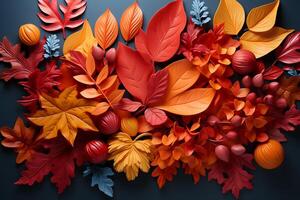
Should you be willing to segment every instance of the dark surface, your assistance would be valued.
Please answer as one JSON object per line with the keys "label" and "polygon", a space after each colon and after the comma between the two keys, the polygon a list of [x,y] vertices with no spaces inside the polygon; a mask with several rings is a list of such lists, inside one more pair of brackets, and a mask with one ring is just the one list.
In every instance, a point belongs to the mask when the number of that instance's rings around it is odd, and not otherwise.
{"label": "dark surface", "polygon": [[[121,200],[129,199],[134,200],[170,199],[174,200],[189,199],[215,200],[216,199],[234,199],[230,194],[222,195],[221,188],[216,182],[208,182],[206,177],[202,178],[199,184],[194,185],[191,177],[179,173],[172,183],[168,183],[163,190],[159,190],[156,184],[156,180],[151,178],[150,174],[141,174],[137,180],[133,182],[127,182],[123,174],[118,175],[114,178],[115,182],[114,191],[114,199]],[[77,174],[71,185],[62,195],[58,195],[55,188],[50,182],[48,176],[41,184],[37,184],[33,187],[21,186],[15,186],[13,183],[19,178],[20,167],[15,164],[15,156],[14,152],[0,147],[0,200],[50,200],[54,199],[71,200],[76,200],[89,199],[87,200],[109,199],[95,188],[90,187],[90,179],[81,177],[81,169],[77,170]],[[255,188],[251,191],[242,190],[240,198],[246,200],[266,200],[299,199],[300,162],[299,158],[300,148],[300,138],[299,129],[294,133],[287,134],[288,142],[284,144],[286,152],[286,158],[284,164],[278,169],[271,171],[264,170],[259,168],[253,172],[255,177],[253,181]],[[41,21],[35,16],[38,10],[37,5],[37,0],[2,0],[0,8],[1,13],[0,26],[1,28],[0,37],[7,36],[13,43],[17,42],[17,32],[20,25],[30,22],[39,25]],[[12,126],[17,116],[22,114],[22,109],[16,101],[20,98],[23,93],[22,88],[18,86],[13,82],[5,83],[1,80],[0,85],[0,126],[6,125]],[[105,9],[109,7],[118,20],[125,8],[131,4],[134,0],[88,0],[88,8],[84,16],[89,19],[92,26]],[[299,16],[300,8],[300,1],[294,0],[283,0],[280,7],[277,24],[286,28],[293,28],[300,31],[300,20]],[[146,23],[156,10],[166,4],[170,0],[139,0],[140,5],[144,12]],[[247,13],[253,7],[271,1],[269,0],[241,0]],[[219,0],[205,0],[213,16]],[[185,6],[188,11],[193,0],[185,0]],[[0,68],[4,68],[1,63]]]}

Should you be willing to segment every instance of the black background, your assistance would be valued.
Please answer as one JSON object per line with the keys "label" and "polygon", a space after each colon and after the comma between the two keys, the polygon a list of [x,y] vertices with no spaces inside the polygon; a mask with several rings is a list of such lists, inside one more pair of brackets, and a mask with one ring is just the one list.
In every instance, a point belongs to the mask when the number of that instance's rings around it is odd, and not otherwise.
{"label": "black background", "polygon": [[[216,182],[208,182],[206,177],[202,177],[199,184],[194,185],[191,177],[184,175],[180,172],[175,178],[173,182],[166,185],[164,189],[159,190],[154,179],[148,174],[142,174],[133,182],[127,182],[125,176],[122,174],[115,176],[114,199],[121,200],[129,199],[131,200],[170,199],[174,200],[189,199],[216,200],[214,199],[234,199],[230,194],[222,195],[221,188]],[[19,177],[20,167],[15,164],[15,156],[14,152],[0,147],[0,200],[50,200],[54,199],[69,200],[79,200],[86,199],[88,200],[109,199],[96,189],[90,187],[90,178],[81,177],[82,169],[78,169],[72,184],[62,195],[58,195],[55,188],[50,182],[48,176],[41,184],[37,184],[33,187],[21,186],[15,186],[14,183]],[[255,177],[253,181],[255,188],[251,191],[242,191],[240,198],[245,200],[262,199],[280,200],[285,199],[299,199],[300,193],[299,183],[300,179],[300,162],[299,158],[300,148],[300,139],[299,130],[294,133],[287,133],[288,142],[284,144],[286,152],[286,158],[284,163],[280,168],[270,171],[262,169],[258,167],[253,173]],[[7,36],[14,43],[18,41],[17,35],[19,26],[25,23],[33,23],[39,26],[40,22],[36,15],[38,11],[37,4],[37,0],[2,0],[0,3],[0,37]],[[16,117],[22,115],[22,109],[16,101],[22,96],[23,92],[21,87],[16,85],[13,81],[8,83],[0,81],[0,126],[6,125],[11,126],[14,124]],[[134,0],[88,0],[88,7],[84,17],[89,19],[92,26],[98,17],[103,13],[106,8],[110,8],[117,19],[120,19],[121,14],[125,8],[131,4]],[[279,11],[277,24],[286,28],[293,28],[300,31],[300,1],[294,0],[282,0]],[[144,13],[146,24],[155,11],[170,1],[168,0],[139,0],[140,5]],[[240,0],[247,13],[253,7],[272,1],[270,0]],[[206,0],[206,3],[210,10],[212,17],[218,4],[219,0]],[[184,0],[187,12],[190,9],[192,0]],[[0,68],[5,67],[1,63]]]}

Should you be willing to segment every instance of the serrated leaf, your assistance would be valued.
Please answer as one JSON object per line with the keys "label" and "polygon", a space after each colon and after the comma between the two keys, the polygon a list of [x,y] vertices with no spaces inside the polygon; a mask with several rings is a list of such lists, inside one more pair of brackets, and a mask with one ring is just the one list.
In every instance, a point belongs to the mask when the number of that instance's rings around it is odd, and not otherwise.
{"label": "serrated leaf", "polygon": [[142,27],[143,23],[143,13],[139,6],[137,2],[135,2],[131,5],[123,12],[120,23],[120,29],[123,37],[125,41],[129,41],[134,38]]}
{"label": "serrated leaf", "polygon": [[219,5],[215,13],[213,21],[214,26],[224,24],[224,33],[231,35],[237,35],[243,27],[245,19],[245,14],[244,9],[242,6],[238,1],[234,0],[220,0],[220,1]]}
{"label": "serrated leaf", "polygon": [[254,8],[250,11],[247,17],[247,21],[246,22],[249,30],[255,32],[264,32],[268,31],[273,28],[273,27],[275,24],[277,13],[280,2],[280,0],[275,0],[274,2],[264,5]]}
{"label": "serrated leaf", "polygon": [[98,42],[98,43],[104,50],[111,46],[115,41],[118,35],[118,24],[116,19],[109,9],[107,9],[97,20],[95,26],[95,30],[94,30],[96,38]]}
{"label": "serrated leaf", "polygon": [[248,50],[255,54],[256,58],[260,58],[269,53],[278,47],[281,43],[290,33],[294,31],[295,30],[280,28],[282,27],[273,27],[272,29],[266,32],[258,33],[248,31],[243,34],[240,39],[241,44],[241,48],[244,49]]}

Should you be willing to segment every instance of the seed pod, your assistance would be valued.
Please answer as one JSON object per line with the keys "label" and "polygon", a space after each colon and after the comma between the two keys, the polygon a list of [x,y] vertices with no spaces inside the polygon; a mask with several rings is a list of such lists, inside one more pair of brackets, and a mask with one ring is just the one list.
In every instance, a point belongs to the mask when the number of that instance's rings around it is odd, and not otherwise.
{"label": "seed pod", "polygon": [[242,80],[242,82],[244,86],[244,87],[249,88],[251,87],[252,83],[252,78],[251,77],[247,75],[248,76],[244,76]]}
{"label": "seed pod", "polygon": [[240,74],[244,75],[249,74],[255,70],[256,66],[256,60],[255,55],[251,52],[250,51],[241,49],[242,50],[239,50],[233,55],[232,60],[232,66],[234,70],[235,71]]}
{"label": "seed pod", "polygon": [[245,153],[246,150],[244,146],[240,144],[236,144],[236,145],[231,146],[231,152],[236,155],[239,156]]}
{"label": "seed pod", "polygon": [[104,133],[105,134],[112,134],[117,132],[120,128],[120,120],[118,116],[112,111],[107,111],[107,112],[103,114],[99,120],[98,125],[100,132]]}
{"label": "seed pod", "polygon": [[88,142],[85,147],[85,150],[89,161],[94,164],[98,164],[106,160],[108,156],[108,145],[99,140],[94,140],[89,142]]}
{"label": "seed pod", "polygon": [[231,119],[231,123],[234,125],[232,126],[239,127],[240,126],[242,122],[242,118],[238,115],[233,116]]}
{"label": "seed pod", "polygon": [[111,64],[115,62],[116,56],[116,49],[114,48],[110,48],[112,49],[109,49],[106,53],[105,57],[108,63]]}
{"label": "seed pod", "polygon": [[230,153],[227,146],[222,145],[218,145],[215,149],[215,153],[217,158],[225,162],[228,162],[229,161]]}
{"label": "seed pod", "polygon": [[277,82],[273,82],[269,83],[269,88],[268,86],[269,91],[273,93],[277,91],[279,88],[279,83]]}
{"label": "seed pod", "polygon": [[38,27],[33,24],[23,24],[19,29],[19,38],[22,43],[28,46],[32,46],[38,44],[40,40],[40,31]]}
{"label": "seed pod", "polygon": [[138,121],[137,119],[133,117],[128,117],[130,118],[122,118],[121,123],[121,131],[130,135],[131,136],[135,136],[138,132]]}
{"label": "seed pod", "polygon": [[253,92],[251,93],[249,93],[246,98],[246,100],[250,101],[251,103],[255,103],[256,98],[256,94]]}
{"label": "seed pod", "polygon": [[229,131],[226,135],[227,138],[231,140],[234,140],[238,137],[238,133],[235,131]]}
{"label": "seed pod", "polygon": [[93,46],[92,51],[93,58],[97,61],[102,61],[102,60],[104,57],[105,51],[101,48],[97,46]]}
{"label": "seed pod", "polygon": [[254,87],[258,87],[258,88],[262,87],[264,83],[263,76],[261,73],[256,75],[255,75],[252,80],[252,83]]}

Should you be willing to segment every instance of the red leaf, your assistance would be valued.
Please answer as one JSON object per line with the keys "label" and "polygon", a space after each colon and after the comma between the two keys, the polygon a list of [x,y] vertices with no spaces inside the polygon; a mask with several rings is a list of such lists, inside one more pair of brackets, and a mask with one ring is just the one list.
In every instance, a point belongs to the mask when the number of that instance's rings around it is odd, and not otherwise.
{"label": "red leaf", "polygon": [[87,160],[84,149],[85,145],[88,140],[85,135],[84,141],[83,138],[76,140],[74,147],[73,147],[62,137],[50,140],[45,141],[43,145],[44,148],[49,150],[49,153],[45,153],[37,152],[32,155],[32,159],[26,163],[27,169],[21,173],[21,178],[14,184],[21,185],[32,185],[37,182],[41,182],[44,178],[44,177],[50,173],[52,174],[51,182],[55,184],[58,189],[58,193],[62,193],[66,187],[70,185],[71,181],[75,174],[75,159],[77,165],[80,166]]}
{"label": "red leaf", "polygon": [[147,104],[149,105],[159,103],[160,100],[165,96],[166,92],[167,92],[169,79],[169,75],[167,70],[160,70],[160,71],[154,74],[152,74],[148,83],[148,91],[146,103]]}
{"label": "red leaf", "polygon": [[296,126],[300,125],[300,110],[297,110],[296,106],[294,105],[291,106],[291,107],[284,115],[281,119],[278,119],[275,127],[278,128],[280,128],[286,131],[294,131]]}
{"label": "red leaf", "polygon": [[39,100],[39,94],[45,93],[48,94],[52,94],[56,92],[53,87],[57,86],[60,84],[59,79],[61,75],[61,71],[56,67],[55,62],[51,62],[49,63],[48,63],[45,70],[43,71],[37,69],[32,73],[30,75],[28,80],[20,82],[20,84],[25,87],[23,88],[27,91],[28,95],[27,96],[23,96],[21,100],[18,101],[25,107],[32,112],[34,112],[36,108],[36,106]]}
{"label": "red leaf", "polygon": [[278,54],[278,60],[284,63],[289,64],[294,64],[300,62],[300,51],[299,53],[300,47],[300,32],[296,32],[288,36]]}
{"label": "red leaf", "polygon": [[9,69],[5,70],[0,73],[0,79],[5,79],[3,80],[7,81],[13,78],[18,79],[28,79],[30,74],[37,69],[38,64],[43,60],[43,55],[44,51],[43,47],[44,43],[44,40],[42,41],[37,45],[33,47],[29,57],[27,58],[25,57],[21,51],[20,46],[19,44],[13,46],[6,37],[4,37],[2,42],[0,42],[0,61],[10,63],[12,67]]}
{"label": "red leaf", "polygon": [[165,112],[156,108],[147,108],[145,111],[145,118],[147,122],[153,126],[161,125],[162,124],[166,122],[168,118]]}
{"label": "red leaf", "polygon": [[245,154],[241,156],[233,156],[233,153],[229,162],[217,161],[212,167],[208,175],[209,180],[216,179],[219,185],[220,184],[224,184],[223,187],[223,193],[225,193],[229,191],[231,191],[235,198],[239,197],[240,190],[244,188],[251,189],[254,187],[250,181],[253,177],[254,176],[250,174],[245,170],[242,168],[246,167],[251,169],[255,168],[252,163],[253,156],[250,154]]}
{"label": "red leaf", "polygon": [[[72,29],[77,27],[83,24],[83,20],[81,19],[75,19],[77,18],[85,12],[87,6],[86,4],[86,0],[65,0],[66,4],[67,5],[61,4],[59,4],[59,10],[57,0],[39,0],[38,5],[41,11],[42,12],[38,13],[38,17],[46,24],[41,26],[44,30],[49,31],[53,31],[62,30],[65,38],[66,34],[65,36],[65,30],[66,28],[70,28]],[[60,10],[63,13],[64,17],[62,18],[60,14]]]}
{"label": "red leaf", "polygon": [[[146,33],[141,36],[140,34],[144,34],[141,30],[139,34],[136,45],[138,50],[144,53],[148,52],[150,57],[153,61],[162,62],[169,60],[177,51],[179,47],[180,41],[180,35],[185,27],[186,23],[186,16],[182,0],[179,0],[172,2],[167,5],[159,10],[151,19],[148,26]],[[142,44],[145,43],[146,47]]]}
{"label": "red leaf", "polygon": [[146,99],[147,95],[148,81],[150,77],[154,72],[154,68],[152,63],[146,60],[137,52],[126,46],[121,43],[119,43],[117,51],[116,65],[116,69],[118,76],[123,84],[130,94],[137,98],[144,103]]}
{"label": "red leaf", "polygon": [[134,112],[138,110],[142,105],[140,102],[133,101],[127,98],[123,98],[119,103],[117,107],[120,109],[125,110],[130,112]]}
{"label": "red leaf", "polygon": [[263,77],[266,80],[275,80],[281,76],[284,71],[282,71],[284,70],[278,67],[273,65],[274,66],[269,67],[265,72],[264,70]]}

